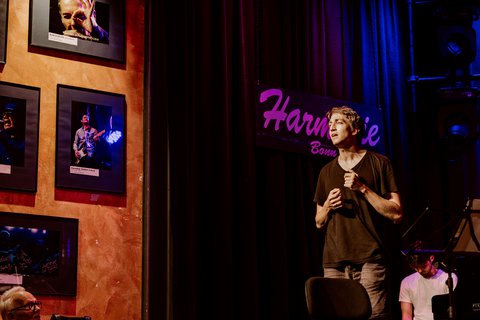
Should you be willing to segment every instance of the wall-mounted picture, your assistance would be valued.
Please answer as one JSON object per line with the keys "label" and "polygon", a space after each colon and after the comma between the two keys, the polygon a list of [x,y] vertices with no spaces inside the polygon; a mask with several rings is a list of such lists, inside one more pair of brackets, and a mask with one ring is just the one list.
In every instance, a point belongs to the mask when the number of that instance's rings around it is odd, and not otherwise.
{"label": "wall-mounted picture", "polygon": [[57,116],[56,187],[115,193],[125,193],[125,95],[61,85],[57,85]]}
{"label": "wall-mounted picture", "polygon": [[125,62],[125,0],[30,0],[29,44],[33,46],[55,49],[121,62]]}
{"label": "wall-mounted picture", "polygon": [[0,82],[0,188],[10,189],[33,192],[36,191],[37,183],[38,139],[39,108],[40,94],[39,88],[4,82]]}
{"label": "wall-mounted picture", "polygon": [[54,217],[8,212],[0,212],[0,292],[14,285],[21,285],[34,294],[76,296],[77,273],[78,219]]}
{"label": "wall-mounted picture", "polygon": [[7,38],[8,16],[8,0],[0,0],[0,64],[5,64],[6,62],[6,49]]}

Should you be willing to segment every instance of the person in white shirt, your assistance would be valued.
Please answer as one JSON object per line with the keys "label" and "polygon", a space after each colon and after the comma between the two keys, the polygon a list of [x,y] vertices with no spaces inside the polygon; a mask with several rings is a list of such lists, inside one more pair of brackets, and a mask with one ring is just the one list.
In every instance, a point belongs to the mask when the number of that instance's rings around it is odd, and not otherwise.
{"label": "person in white shirt", "polygon": [[[402,316],[402,320],[433,320],[434,316],[432,310],[432,297],[436,295],[449,294],[448,281],[448,273],[439,268],[434,255],[428,252],[419,250],[415,250],[414,252],[407,255],[410,267],[414,269],[416,272],[404,278],[401,283],[399,297]],[[456,287],[458,280],[456,275],[452,273],[453,284],[452,289]]]}

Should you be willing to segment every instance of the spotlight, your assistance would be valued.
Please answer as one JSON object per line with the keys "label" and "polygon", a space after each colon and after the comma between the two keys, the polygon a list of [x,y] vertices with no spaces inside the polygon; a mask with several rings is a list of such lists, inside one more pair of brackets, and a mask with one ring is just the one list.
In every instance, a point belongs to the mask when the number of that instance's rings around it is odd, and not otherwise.
{"label": "spotlight", "polygon": [[470,130],[470,125],[466,114],[462,113],[454,113],[449,115],[445,120],[445,125],[446,138],[458,142],[468,138]]}
{"label": "spotlight", "polygon": [[452,137],[468,138],[469,129],[467,124],[461,123],[463,124],[455,124],[451,125],[448,129],[448,135]]}
{"label": "spotlight", "polygon": [[476,58],[476,33],[471,26],[441,26],[438,28],[439,36],[439,43],[441,56],[447,63],[449,65],[453,67],[462,68],[469,66]]}

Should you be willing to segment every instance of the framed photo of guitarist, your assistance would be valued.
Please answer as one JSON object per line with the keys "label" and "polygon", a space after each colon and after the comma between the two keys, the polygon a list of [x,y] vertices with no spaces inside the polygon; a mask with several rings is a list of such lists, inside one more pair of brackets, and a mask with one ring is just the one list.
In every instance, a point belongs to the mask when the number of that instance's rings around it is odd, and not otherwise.
{"label": "framed photo of guitarist", "polygon": [[62,85],[57,85],[57,139],[56,162],[56,188],[70,188],[104,192],[125,193],[125,99],[123,95]]}
{"label": "framed photo of guitarist", "polygon": [[[72,166],[84,167],[108,170],[111,168],[111,161],[110,146],[105,139],[100,139],[107,129],[99,131],[90,123],[90,118],[94,112],[96,118],[96,113],[106,114],[108,118],[111,118],[111,108],[105,106],[91,105],[87,103],[83,103],[73,102],[73,106],[74,110],[77,109],[77,112],[73,112],[74,118],[78,111],[82,111],[81,122],[81,126],[75,132],[72,150]],[[103,123],[102,125],[107,125],[107,123]]]}

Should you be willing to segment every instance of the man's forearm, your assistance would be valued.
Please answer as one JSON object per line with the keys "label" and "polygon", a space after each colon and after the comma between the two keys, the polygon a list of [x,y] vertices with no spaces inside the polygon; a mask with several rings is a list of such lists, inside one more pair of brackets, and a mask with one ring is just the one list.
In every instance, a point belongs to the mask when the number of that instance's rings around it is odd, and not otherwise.
{"label": "man's forearm", "polygon": [[386,218],[393,221],[395,223],[399,223],[402,219],[403,214],[402,209],[400,203],[399,195],[392,193],[389,199],[386,199],[380,196],[372,190],[366,186],[360,189],[365,198],[372,206],[377,212]]}
{"label": "man's forearm", "polygon": [[324,206],[321,206],[317,204],[315,220],[316,224],[316,226],[318,229],[322,228],[326,224],[328,217],[329,209]]}

